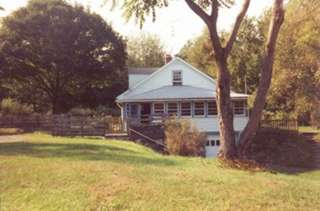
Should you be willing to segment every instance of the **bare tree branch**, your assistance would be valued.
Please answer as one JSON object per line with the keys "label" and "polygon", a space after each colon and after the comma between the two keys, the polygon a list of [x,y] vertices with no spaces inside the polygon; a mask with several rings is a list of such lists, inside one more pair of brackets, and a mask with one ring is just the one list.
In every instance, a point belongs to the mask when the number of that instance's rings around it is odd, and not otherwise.
{"label": "bare tree branch", "polygon": [[206,24],[210,24],[210,16],[196,3],[192,0],[185,0],[185,1],[192,11],[198,15]]}
{"label": "bare tree branch", "polygon": [[234,25],[231,33],[225,48],[225,55],[227,56],[229,55],[237,36],[239,30],[242,22],[247,12],[248,8],[250,4],[250,0],[244,0],[244,2],[241,10],[236,19],[236,21]]}

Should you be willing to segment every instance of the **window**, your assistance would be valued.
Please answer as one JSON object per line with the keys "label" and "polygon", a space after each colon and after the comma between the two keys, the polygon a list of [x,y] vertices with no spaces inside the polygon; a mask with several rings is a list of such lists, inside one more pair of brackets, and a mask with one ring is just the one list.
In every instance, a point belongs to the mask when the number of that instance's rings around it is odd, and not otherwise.
{"label": "window", "polygon": [[168,103],[168,114],[172,116],[174,115],[177,116],[178,114],[178,103]]}
{"label": "window", "polygon": [[216,146],[220,146],[220,140],[216,140]]}
{"label": "window", "polygon": [[155,103],[154,106],[154,114],[157,115],[163,115],[165,112],[165,108],[164,103]]}
{"label": "window", "polygon": [[206,105],[208,105],[207,112],[208,115],[216,115],[218,114],[216,102],[215,101],[211,101]]}
{"label": "window", "polygon": [[185,103],[181,103],[181,116],[191,116],[191,103],[187,102],[183,102]]}
{"label": "window", "polygon": [[180,71],[173,71],[173,86],[181,86],[182,84],[182,72]]}
{"label": "window", "polygon": [[206,146],[211,147],[215,147],[213,146],[219,147],[220,145],[220,140],[207,140],[206,142]]}
{"label": "window", "polygon": [[131,104],[130,107],[130,116],[133,117],[137,117],[138,115],[138,104]]}
{"label": "window", "polygon": [[130,115],[130,104],[126,104],[125,111],[126,118],[127,117],[131,116]]}
{"label": "window", "polygon": [[215,146],[215,140],[211,140],[211,146]]}
{"label": "window", "polygon": [[204,102],[195,102],[194,105],[194,115],[197,116],[204,116],[205,114],[205,106]]}
{"label": "window", "polygon": [[244,101],[235,101],[233,102],[234,110],[234,114],[237,115],[243,115],[245,114],[246,106],[246,102]]}

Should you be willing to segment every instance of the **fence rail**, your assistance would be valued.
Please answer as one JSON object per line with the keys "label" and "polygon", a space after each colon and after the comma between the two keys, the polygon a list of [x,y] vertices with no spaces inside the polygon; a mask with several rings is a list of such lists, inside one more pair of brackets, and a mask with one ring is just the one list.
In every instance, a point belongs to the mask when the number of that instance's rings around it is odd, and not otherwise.
{"label": "fence rail", "polygon": [[260,127],[270,128],[281,129],[285,130],[298,131],[298,121],[296,120],[262,120],[260,124]]}
{"label": "fence rail", "polygon": [[26,116],[18,115],[7,115],[3,116],[0,116],[0,128],[18,128],[23,130],[27,132],[38,131],[44,131],[52,133],[53,135],[66,136],[103,136],[107,133],[123,133],[124,129],[122,122],[120,117],[105,116],[105,117],[78,116],[72,115],[30,115]]}

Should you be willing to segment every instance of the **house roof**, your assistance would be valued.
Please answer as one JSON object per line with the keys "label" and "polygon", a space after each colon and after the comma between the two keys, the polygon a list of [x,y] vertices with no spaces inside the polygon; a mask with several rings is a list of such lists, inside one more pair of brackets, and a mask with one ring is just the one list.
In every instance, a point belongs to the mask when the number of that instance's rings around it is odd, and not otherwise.
{"label": "house roof", "polygon": [[128,73],[131,74],[136,74],[149,75],[157,71],[160,68],[155,67],[139,68],[135,68],[131,67],[133,68],[130,67],[128,70]]}
{"label": "house roof", "polygon": [[[140,102],[157,101],[176,100],[183,101],[181,100],[203,99],[203,100],[216,98],[216,92],[215,87],[216,81],[206,74],[195,68],[180,58],[176,57],[164,66],[160,68],[129,68],[129,74],[148,74],[148,76],[139,82],[134,86],[123,93],[117,97],[116,101],[120,103],[127,102]],[[142,92],[137,90],[145,83],[152,78],[157,76],[161,72],[174,62],[179,62],[189,67],[197,73],[203,76],[204,80],[209,80],[213,85],[211,89],[204,88],[182,85],[184,86],[165,86]],[[231,91],[231,98],[245,99],[249,95],[236,93]]]}
{"label": "house roof", "polygon": [[[196,87],[188,86],[163,86],[163,87],[156,89],[137,94],[131,93],[126,93],[122,95],[117,98],[117,102],[137,102],[156,101],[181,100],[179,101],[195,99],[199,100],[202,99],[204,100],[207,99],[216,99],[216,93],[214,89],[205,89]],[[239,94],[231,91],[231,97],[241,99],[248,97],[244,94]]]}

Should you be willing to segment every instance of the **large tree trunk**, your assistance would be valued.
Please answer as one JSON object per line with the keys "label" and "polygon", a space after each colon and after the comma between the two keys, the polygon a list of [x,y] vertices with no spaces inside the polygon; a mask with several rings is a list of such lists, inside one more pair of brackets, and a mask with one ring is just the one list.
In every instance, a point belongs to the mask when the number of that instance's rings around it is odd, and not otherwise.
{"label": "large tree trunk", "polygon": [[219,61],[220,58],[216,58],[218,67],[219,68],[217,76],[217,86],[216,91],[217,101],[217,105],[219,116],[219,125],[221,145],[220,150],[220,157],[227,159],[234,159],[237,157],[237,153],[235,141],[235,136],[233,122],[233,109],[231,100],[230,95],[230,74],[227,69],[227,65],[225,61]]}
{"label": "large tree trunk", "polygon": [[244,156],[247,149],[250,145],[258,129],[262,114],[266,101],[267,94],[270,86],[272,77],[275,48],[278,35],[282,24],[284,20],[283,0],[275,0],[274,3],[272,19],[270,24],[268,38],[265,51],[265,54],[261,71],[261,75],[257,92],[253,107],[248,124],[246,126],[240,137],[240,144],[238,150],[240,156]]}
{"label": "large tree trunk", "polygon": [[266,96],[271,83],[272,71],[276,41],[279,31],[284,19],[283,0],[274,0],[272,21],[271,21],[263,65],[261,72],[261,76],[257,94],[251,116],[247,125],[240,138],[240,144],[237,150],[233,125],[233,112],[230,94],[230,73],[227,67],[227,59],[230,54],[241,24],[250,4],[250,0],[244,0],[243,5],[238,15],[234,26],[224,48],[222,45],[217,29],[217,21],[219,9],[221,5],[221,1],[215,0],[211,0],[211,12],[210,16],[199,4],[192,0],[185,0],[189,7],[205,22],[208,27],[218,69],[217,86],[217,103],[220,127],[220,138],[222,142],[221,150],[221,156],[227,159],[233,159],[243,155],[244,152],[251,142],[258,128],[262,113],[266,100]]}

